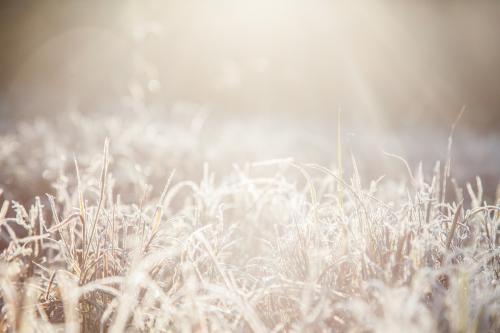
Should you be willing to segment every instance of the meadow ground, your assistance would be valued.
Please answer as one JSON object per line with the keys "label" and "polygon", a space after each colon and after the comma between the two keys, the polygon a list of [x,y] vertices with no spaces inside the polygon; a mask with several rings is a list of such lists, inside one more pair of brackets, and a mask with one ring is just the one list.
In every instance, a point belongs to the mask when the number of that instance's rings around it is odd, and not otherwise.
{"label": "meadow ground", "polygon": [[[497,170],[492,169],[484,185],[479,178],[471,184],[454,177],[454,168],[475,172],[483,164],[480,156],[467,163],[454,163],[446,153],[438,164],[420,166],[386,154],[401,172],[366,180],[380,160],[353,154],[346,136],[335,133],[326,147],[293,135],[298,131],[286,126],[212,124],[207,131],[205,114],[198,112],[158,119],[150,114],[122,113],[118,115],[63,114],[56,120],[36,120],[5,130],[0,137],[0,331],[21,332],[143,332],[283,332],[500,332],[500,212]],[[314,149],[329,149],[334,153],[318,160]],[[477,153],[477,142],[467,144]]]}

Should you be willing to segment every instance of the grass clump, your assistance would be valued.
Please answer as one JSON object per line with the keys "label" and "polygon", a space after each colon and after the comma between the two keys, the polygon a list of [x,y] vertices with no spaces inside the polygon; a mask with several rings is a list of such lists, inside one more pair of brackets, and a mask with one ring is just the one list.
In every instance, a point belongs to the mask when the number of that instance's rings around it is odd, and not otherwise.
{"label": "grass clump", "polygon": [[[111,144],[106,141],[101,159],[87,147],[75,148],[78,163],[67,162],[71,148],[52,142],[64,157],[60,165],[46,160],[43,165],[48,196],[40,196],[31,202],[1,199],[0,212],[3,246],[0,256],[0,331],[137,332],[147,331],[170,332],[269,331],[434,332],[494,332],[500,330],[499,287],[500,265],[499,202],[487,203],[481,197],[480,184],[476,192],[469,184],[467,198],[457,184],[455,198],[443,197],[443,177],[450,177],[438,167],[429,180],[420,173],[413,175],[411,183],[402,189],[382,180],[364,187],[359,174],[354,172],[351,179],[318,164],[303,164],[287,159],[258,163],[235,164],[220,175],[198,161],[192,152],[197,142],[173,159],[162,159],[154,153],[169,153],[160,142],[151,147],[137,138],[137,150],[123,145],[134,144],[133,135],[124,129],[120,140],[111,135]],[[145,167],[151,165],[147,177],[133,179],[135,158]],[[26,138],[11,136],[3,141],[19,147]],[[23,192],[14,187],[8,193],[11,199]],[[37,171],[28,166],[19,171],[24,174]],[[6,175],[15,181],[23,175]],[[17,162],[3,160],[5,166]],[[194,139],[198,134],[187,131]]]}

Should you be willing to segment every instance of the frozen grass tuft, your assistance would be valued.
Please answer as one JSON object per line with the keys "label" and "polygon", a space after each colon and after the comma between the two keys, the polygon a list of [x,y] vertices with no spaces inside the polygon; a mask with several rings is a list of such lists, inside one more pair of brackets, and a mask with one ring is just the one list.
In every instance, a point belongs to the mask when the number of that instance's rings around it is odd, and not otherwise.
{"label": "frozen grass tuft", "polygon": [[[431,176],[415,172],[405,187],[378,180],[365,186],[355,166],[351,176],[330,168],[283,159],[234,165],[218,175],[205,163],[199,133],[187,125],[169,125],[169,129],[139,121],[127,126],[114,118],[96,129],[90,120],[84,117],[61,124],[35,123],[0,139],[0,163],[4,196],[0,201],[0,222],[2,241],[0,260],[0,331],[135,332],[148,331],[171,332],[260,332],[275,331],[311,332],[328,331],[372,332],[500,332],[500,208],[498,200],[488,203],[482,197],[480,180],[463,190],[455,183],[455,193],[444,196],[443,183],[450,182],[448,169],[437,167]],[[103,152],[97,148],[108,135]],[[64,130],[64,126],[77,129],[77,133]],[[30,148],[20,154],[20,147]]]}

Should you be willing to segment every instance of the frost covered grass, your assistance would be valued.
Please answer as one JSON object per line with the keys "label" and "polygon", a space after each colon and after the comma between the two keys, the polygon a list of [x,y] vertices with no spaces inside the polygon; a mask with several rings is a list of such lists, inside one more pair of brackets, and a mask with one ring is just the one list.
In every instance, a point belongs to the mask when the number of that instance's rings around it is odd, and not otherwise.
{"label": "frost covered grass", "polygon": [[[163,331],[168,332],[283,332],[349,331],[354,332],[498,332],[500,328],[500,201],[483,199],[481,181],[462,187],[450,178],[450,162],[437,163],[432,175],[408,167],[407,183],[390,182],[391,176],[366,183],[352,159],[352,171],[299,162],[290,158],[259,161],[259,154],[252,155],[247,143],[235,140],[215,147],[205,143],[199,127],[203,117],[196,116],[185,121],[170,119],[168,124],[112,117],[93,118],[75,115],[55,123],[35,122],[0,138],[0,207],[1,247],[0,262],[0,331],[81,332]],[[348,164],[339,153],[336,165]],[[246,163],[229,163],[244,156]]]}

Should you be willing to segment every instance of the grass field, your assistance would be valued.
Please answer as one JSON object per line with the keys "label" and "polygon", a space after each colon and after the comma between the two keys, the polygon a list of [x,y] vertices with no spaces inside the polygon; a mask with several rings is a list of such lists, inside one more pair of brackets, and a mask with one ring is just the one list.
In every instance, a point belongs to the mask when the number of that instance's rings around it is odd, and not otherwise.
{"label": "grass field", "polygon": [[238,131],[220,125],[218,142],[203,131],[204,114],[158,120],[148,115],[124,113],[117,116],[65,114],[56,121],[41,120],[28,122],[0,135],[0,310],[0,331],[13,332],[145,332],[321,332],[500,332],[500,197],[484,197],[482,180],[464,185],[452,178],[454,164],[446,157],[429,172],[391,156],[404,170],[403,177],[391,174],[371,181],[358,171],[357,159],[345,149],[341,126],[332,147],[335,158],[324,166],[283,154],[267,159],[284,150],[280,143],[287,140],[287,135],[260,137],[258,130],[253,139],[243,140]]}

